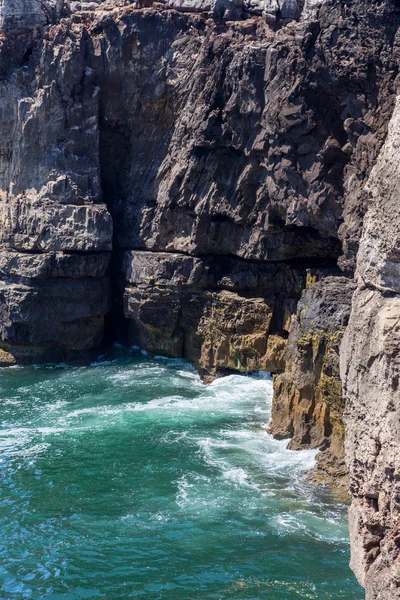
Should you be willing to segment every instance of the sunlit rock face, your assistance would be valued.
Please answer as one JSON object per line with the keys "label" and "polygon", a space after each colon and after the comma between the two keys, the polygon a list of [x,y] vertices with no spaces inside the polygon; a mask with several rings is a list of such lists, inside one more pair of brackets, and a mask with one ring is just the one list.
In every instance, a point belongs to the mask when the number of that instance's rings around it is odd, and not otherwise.
{"label": "sunlit rock face", "polygon": [[[290,317],[303,290],[308,259],[333,261],[341,253],[338,232],[341,215],[339,180],[325,178],[324,158],[317,156],[319,149],[332,145],[343,159],[333,122],[308,137],[317,106],[308,107],[302,91],[295,108],[286,83],[296,79],[290,66],[302,56],[301,45],[279,28],[278,33],[269,27],[266,10],[280,10],[277,19],[289,17],[285,6],[263,5],[258,16],[248,20],[248,6],[235,13],[236,22],[219,32],[219,21],[208,20],[215,8],[180,7],[178,12],[168,8],[138,9],[130,4],[117,8],[106,2],[88,6],[55,5],[50,19],[42,19],[47,4],[18,5],[11,2],[3,6],[3,29],[6,33],[3,55],[0,112],[2,151],[0,155],[0,237],[4,256],[2,277],[16,286],[23,284],[32,293],[4,297],[6,326],[3,337],[4,346],[17,358],[23,345],[74,350],[97,346],[101,338],[102,324],[111,302],[106,277],[111,273],[116,281],[114,303],[134,325],[129,340],[175,355],[183,355],[214,375],[221,369],[282,369],[285,342],[290,328]],[[185,295],[172,277],[168,299],[152,284],[141,278],[133,284],[118,264],[124,249],[200,257],[208,276],[189,285]],[[84,298],[88,286],[97,297],[90,301],[85,312],[74,311],[73,296],[66,296],[62,315],[42,311],[32,316],[29,302],[32,297],[41,299],[48,289],[38,281],[48,278],[62,294],[64,280],[71,280],[71,269],[48,268],[50,255],[53,262],[73,260]],[[177,317],[167,333],[151,334],[142,309],[134,312],[138,305],[155,303],[152,315],[159,315],[163,305],[176,306]],[[50,322],[82,325],[83,344]],[[35,257],[35,268],[16,269],[26,252]],[[88,270],[88,254],[101,256],[102,269]],[[212,336],[205,323],[221,318],[226,324]],[[297,173],[296,145],[303,147],[301,172]],[[330,197],[326,208],[315,201],[323,191]],[[201,290],[205,300],[192,307],[192,299]],[[95,319],[96,326],[89,336],[85,319]],[[33,320],[44,324],[29,332],[25,324]],[[316,162],[316,171],[308,177],[309,160]],[[146,271],[147,256],[142,252],[140,261]],[[19,301],[19,314],[8,308]],[[306,35],[304,26],[298,26],[301,39]],[[300,259],[297,265],[279,264]],[[212,355],[214,342],[221,347]]]}
{"label": "sunlit rock face", "polygon": [[[286,23],[293,20],[304,19],[311,19],[317,17],[318,9],[326,0],[162,0],[156,4],[181,12],[207,14],[217,19],[232,20],[240,20],[257,16],[262,16],[268,23]],[[72,13],[83,11],[101,9],[108,5],[115,6],[108,0],[91,0],[85,1],[71,0],[64,3]],[[134,4],[136,8],[147,8],[154,5],[154,0],[136,0]],[[128,5],[129,1],[122,4]]]}
{"label": "sunlit rock face", "polygon": [[228,257],[212,257],[196,258],[178,253],[131,251],[124,253],[121,265],[122,274],[127,283],[124,293],[124,313],[129,323],[129,336],[131,341],[135,342],[157,354],[163,353],[172,356],[184,356],[195,363],[207,379],[212,378],[219,373],[231,371],[245,372],[259,370],[277,371],[284,369],[284,351],[291,320],[291,315],[296,306],[303,283],[303,269],[274,263],[261,265],[251,261],[238,261]]}
{"label": "sunlit rock face", "polygon": [[[62,60],[47,64],[45,52],[47,26],[60,16],[61,4],[33,2],[5,2],[2,7],[2,27],[5,34],[2,69],[9,71],[1,86],[0,126],[2,134],[0,163],[1,319],[2,361],[6,362],[51,360],[71,356],[99,346],[104,335],[104,316],[110,307],[110,284],[106,276],[112,248],[112,219],[102,199],[99,160],[98,104],[90,70],[86,68],[75,39],[61,51],[76,57],[74,67],[68,70],[68,61]],[[35,66],[32,46],[39,43],[40,49]],[[55,54],[62,50],[54,48]]]}
{"label": "sunlit rock face", "polygon": [[346,400],[347,461],[350,469],[350,487],[352,498],[350,517],[350,527],[352,542],[352,566],[360,581],[366,587],[368,599],[390,599],[399,597],[400,575],[399,559],[400,551],[399,469],[400,401],[399,383],[400,367],[400,289],[399,216],[400,172],[398,162],[398,153],[400,145],[400,97],[398,97],[389,126],[388,136],[370,176],[367,186],[370,201],[359,250],[356,275],[357,290],[354,296],[351,318],[342,349],[342,373]]}

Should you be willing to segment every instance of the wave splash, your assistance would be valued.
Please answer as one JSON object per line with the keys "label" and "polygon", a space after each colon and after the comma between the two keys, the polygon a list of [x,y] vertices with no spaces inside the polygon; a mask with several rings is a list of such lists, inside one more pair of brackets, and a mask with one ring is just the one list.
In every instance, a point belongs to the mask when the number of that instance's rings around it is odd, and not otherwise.
{"label": "wave splash", "polygon": [[[2,527],[0,589],[6,598],[116,598],[139,597],[178,600],[214,597],[244,599],[265,597],[286,600],[309,595],[311,588],[318,599],[361,597],[347,568],[348,546],[344,507],[337,505],[329,494],[312,488],[303,477],[315,464],[315,451],[289,452],[285,441],[276,441],[265,431],[271,414],[272,382],[267,373],[250,376],[230,375],[205,386],[193,369],[183,361],[149,357],[135,351],[102,358],[88,367],[49,366],[45,368],[5,369],[0,372],[3,420],[0,429],[0,471],[2,477],[0,523]],[[291,548],[302,548],[305,554],[293,555]]]}

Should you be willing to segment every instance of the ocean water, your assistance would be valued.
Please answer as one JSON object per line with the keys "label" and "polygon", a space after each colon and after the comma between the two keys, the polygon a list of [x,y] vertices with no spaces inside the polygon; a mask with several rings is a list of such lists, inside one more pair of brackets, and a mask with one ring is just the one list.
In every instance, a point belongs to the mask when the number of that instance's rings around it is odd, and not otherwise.
{"label": "ocean water", "polygon": [[360,600],[364,597],[348,566],[349,548],[345,506],[338,504],[330,494],[310,486],[304,477],[315,461],[314,451],[296,452],[286,451],[286,442],[275,441],[265,432],[271,410],[272,382],[266,374],[224,377],[204,386],[195,371],[183,361],[147,357],[138,351],[124,352],[118,348],[89,367],[50,366],[0,370],[1,423],[0,430],[0,599],[71,600],[102,598],[112,600],[133,598],[173,600],[240,599],[294,600],[307,598]]}

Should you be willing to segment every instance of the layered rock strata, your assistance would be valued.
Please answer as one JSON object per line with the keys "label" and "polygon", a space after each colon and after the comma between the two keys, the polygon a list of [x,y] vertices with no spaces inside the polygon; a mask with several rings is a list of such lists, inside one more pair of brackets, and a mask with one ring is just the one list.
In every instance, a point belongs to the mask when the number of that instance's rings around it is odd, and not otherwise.
{"label": "layered rock strata", "polygon": [[37,254],[8,251],[1,251],[0,256],[0,333],[1,339],[0,362],[7,364],[15,362],[38,362],[71,359],[75,358],[85,351],[99,346],[103,338],[104,316],[110,307],[109,281],[105,276],[109,258],[106,253],[88,254],[84,256],[54,252]]}
{"label": "layered rock strata", "polygon": [[[156,5],[182,12],[206,14],[216,19],[233,20],[240,20],[257,16],[262,16],[269,24],[284,23],[299,19],[306,20],[317,16],[318,10],[325,0],[159,0]],[[81,1],[72,0],[68,2],[64,2],[65,12],[77,12],[100,9],[108,5],[114,7],[114,3],[109,0],[97,0]],[[21,4],[16,0],[8,0],[9,12],[19,14]],[[137,0],[133,5],[137,8],[152,7],[154,0]],[[43,3],[48,14],[50,7],[55,6],[48,1]],[[116,1],[117,5],[129,4],[129,1]]]}
{"label": "layered rock strata", "polygon": [[[4,0],[0,4],[0,333],[1,361],[62,359],[100,346],[107,317],[109,336],[125,329],[128,340],[151,351],[191,359],[206,377],[233,370],[267,369],[281,374],[276,378],[273,428],[278,435],[293,436],[291,447],[322,447],[320,466],[327,474],[342,473],[341,388],[338,377],[338,353],[353,289],[350,279],[331,270],[337,263],[350,277],[354,270],[365,211],[369,207],[358,261],[357,284],[342,360],[344,399],[348,401],[347,448],[352,504],[353,565],[370,598],[396,598],[397,522],[396,470],[397,318],[398,273],[396,183],[397,111],[393,118],[389,137],[382,151],[398,85],[400,11],[398,0],[262,0],[177,0],[129,3]],[[306,269],[323,274],[296,306],[306,285]]]}
{"label": "layered rock strata", "polygon": [[8,31],[17,32],[22,30],[39,28],[58,21],[62,13],[64,4],[63,0],[0,0],[0,26],[3,31]]}
{"label": "layered rock strata", "polygon": [[[287,78],[296,82],[290,66],[302,59],[306,73],[303,36],[309,37],[309,25],[299,25],[300,43],[270,29],[262,18],[221,27],[204,16],[149,9],[139,11],[129,6],[118,9],[104,6],[93,12],[77,13],[42,31],[32,28],[25,52],[19,50],[20,65],[7,64],[12,36],[9,30],[3,49],[2,109],[0,115],[3,146],[1,170],[0,239],[6,252],[32,253],[45,262],[48,253],[83,254],[115,251],[114,276],[121,251],[134,249],[199,257],[213,274],[210,279],[186,287],[203,290],[204,295],[197,307],[181,289],[169,297],[176,308],[172,331],[145,337],[133,306],[163,302],[158,290],[125,277],[125,316],[132,319],[138,342],[173,355],[182,353],[213,373],[219,368],[282,368],[283,342],[288,333],[290,315],[300,294],[307,260],[334,260],[341,252],[337,234],[341,214],[340,187],[332,155],[344,160],[333,119],[321,128],[317,102],[307,107],[307,81],[288,90]],[[32,334],[11,334],[9,326],[3,340],[9,350],[23,344],[76,347],[75,341],[49,335],[46,340]],[[63,320],[75,322],[76,318],[103,318],[110,304],[107,297],[77,317],[66,294]],[[206,327],[207,321],[226,321],[215,335],[222,344],[216,360],[206,348],[215,346]],[[21,274],[19,280],[40,295],[43,285]],[[240,270],[253,272],[252,282],[232,283]],[[257,290],[257,263],[272,263],[271,271],[261,266]],[[21,323],[33,320],[28,308],[19,318]],[[195,349],[191,350],[186,329],[192,329]],[[296,147],[302,144],[303,151],[297,166]],[[288,262],[301,259],[304,265],[291,268]],[[92,344],[96,345],[100,334],[95,333]],[[54,319],[46,314],[44,324]],[[222,357],[228,350],[234,357]]]}
{"label": "layered rock strata", "polygon": [[304,269],[283,264],[261,264],[235,260],[229,257],[213,258],[197,258],[174,253],[157,253],[137,251],[123,253],[121,268],[128,284],[124,292],[124,313],[129,322],[128,339],[155,353],[178,357],[182,356],[195,363],[206,377],[215,377],[218,373],[236,370],[246,372],[260,369],[278,372],[284,368],[284,351],[292,315],[304,284]]}
{"label": "layered rock strata", "polygon": [[[0,124],[1,134],[0,169],[0,266],[1,360],[5,362],[61,359],[99,346],[103,338],[104,316],[110,307],[109,281],[106,276],[112,248],[112,219],[102,199],[99,162],[98,101],[93,84],[93,74],[85,66],[81,50],[73,37],[61,52],[72,59],[63,61],[59,55],[60,49],[55,46],[46,55],[47,41],[39,37],[41,49],[36,62],[25,62],[0,83],[1,92]],[[6,44],[3,48],[7,60],[8,48]]]}

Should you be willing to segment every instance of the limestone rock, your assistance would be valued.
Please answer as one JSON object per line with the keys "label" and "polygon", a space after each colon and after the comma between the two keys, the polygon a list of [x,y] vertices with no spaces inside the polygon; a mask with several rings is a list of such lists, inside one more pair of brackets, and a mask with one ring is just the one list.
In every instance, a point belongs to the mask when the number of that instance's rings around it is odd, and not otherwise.
{"label": "limestone rock", "polygon": [[[341,397],[337,369],[338,350],[353,287],[350,279],[326,277],[337,262],[350,275],[354,270],[365,213],[368,209],[358,261],[357,288],[343,352],[342,370],[347,410],[347,456],[353,501],[352,514],[353,565],[367,589],[368,600],[396,597],[398,541],[397,445],[399,245],[398,104],[386,137],[399,78],[398,0],[324,0],[192,0],[68,3],[3,0],[0,7],[0,323],[1,345],[0,362],[66,354],[95,347],[102,341],[104,319],[112,304],[107,275],[111,275],[113,295],[111,329],[126,329],[128,340],[154,352],[190,358],[208,378],[232,370],[268,369],[278,373],[273,425],[281,435],[293,435],[292,447],[326,447],[324,469],[332,471],[334,456],[341,458]],[[325,278],[307,290],[297,310],[309,268],[325,269]]]}
{"label": "limestone rock", "polygon": [[344,461],[344,435],[343,416],[344,406],[339,370],[339,350],[342,337],[350,315],[351,300],[355,287],[354,283],[351,279],[331,276],[317,282],[304,292],[297,308],[297,314],[292,324],[287,346],[285,372],[274,377],[274,393],[272,415],[269,431],[278,439],[291,438],[289,447],[296,450],[307,448],[319,448],[323,451],[318,456],[319,480],[333,482],[336,488],[346,489],[346,469]]}
{"label": "limestone rock", "polygon": [[23,280],[27,279],[31,280],[41,280],[61,278],[81,279],[88,278],[100,278],[105,276],[109,264],[110,258],[109,253],[69,254],[62,252],[48,252],[39,254],[35,253],[21,253],[14,251],[0,250],[0,278],[7,280]]}
{"label": "limestone rock", "polygon": [[183,285],[193,285],[201,283],[204,276],[204,264],[201,259],[172,253],[154,253],[139,251],[124,252],[122,264],[122,270],[124,274],[126,282],[133,285],[146,284],[182,286]]}
{"label": "limestone rock", "polygon": [[319,9],[326,0],[303,0],[303,7],[301,13],[301,20],[308,20],[317,18]]}
{"label": "limestone rock", "polygon": [[112,223],[109,213],[104,205],[93,205],[79,206],[49,202],[45,202],[36,198],[22,197],[4,198],[0,203],[0,243],[10,244],[15,250],[30,251],[63,251],[67,252],[80,251],[86,252],[111,250],[112,244]]}
{"label": "limestone rock", "polygon": [[109,296],[108,289],[109,283],[106,278],[86,280],[64,280],[37,282],[31,284],[5,283],[0,284],[0,337],[8,345],[38,345],[45,344],[80,350],[89,349],[101,343],[103,315],[109,310],[108,301]]}
{"label": "limestone rock", "polygon": [[[231,292],[223,291],[218,294],[208,295],[204,310],[197,328],[192,335],[201,338],[201,354],[198,360],[199,366],[203,371],[209,370],[213,373],[233,370],[246,372],[258,370],[271,370],[271,366],[268,362],[267,345],[273,311],[273,307],[269,306],[263,298],[245,298]],[[272,357],[278,363],[279,357]]]}
{"label": "limestone rock", "polygon": [[[290,318],[301,292],[301,272],[286,265],[265,265],[263,269],[253,263],[240,263],[227,259],[218,264],[212,259],[200,259],[174,253],[158,253],[138,251],[124,252],[120,266],[126,286],[124,292],[124,313],[128,321],[128,340],[154,353],[172,356],[183,356],[193,362],[201,371],[205,377],[210,379],[221,373],[233,371],[248,372],[258,370],[278,371],[283,369],[287,333],[290,326]],[[264,292],[264,297],[256,296],[255,292]]]}
{"label": "limestone rock", "polygon": [[[326,0],[200,0],[160,0],[156,3],[177,11],[207,14],[217,19],[238,20],[252,16],[262,16],[270,23],[285,23],[294,20],[316,18],[320,5]],[[72,13],[83,11],[95,10],[103,4],[110,4],[110,0],[95,0],[91,2],[70,1],[68,5]],[[136,0],[135,4],[136,8],[147,8],[155,5],[155,0]]]}
{"label": "limestone rock", "polygon": [[60,17],[63,6],[63,0],[1,0],[0,7],[0,28],[7,30],[14,30],[38,27],[54,22]]}
{"label": "limestone rock", "polygon": [[[0,283],[1,345],[7,356],[21,361],[62,359],[67,356],[79,355],[101,344],[104,332],[104,316],[110,309],[110,284],[106,277],[112,246],[112,219],[101,197],[99,154],[98,99],[93,80],[94,74],[84,63],[81,46],[83,31],[72,35],[64,46],[48,43],[45,25],[58,22],[62,8],[62,2],[16,2],[5,0],[2,7],[2,27],[6,34],[6,42],[2,47],[0,61],[6,62],[12,50],[11,66],[17,60],[19,76],[7,75],[0,85],[0,127],[2,134],[0,158]],[[37,57],[31,57],[33,43],[40,47]],[[56,32],[64,26],[57,24],[52,31]],[[28,54],[24,57],[24,43]],[[22,49],[14,50],[19,43]]]}
{"label": "limestone rock", "polygon": [[352,500],[350,515],[350,527],[352,547],[352,566],[360,582],[366,587],[366,600],[391,600],[400,597],[400,545],[399,474],[400,398],[399,387],[400,365],[400,276],[399,231],[400,207],[399,203],[400,185],[398,154],[400,139],[400,99],[398,97],[389,127],[388,136],[368,181],[369,204],[357,264],[357,289],[353,302],[351,315],[341,352],[341,370],[346,401],[346,456],[350,474],[350,489]]}
{"label": "limestone rock", "polygon": [[361,280],[359,284],[369,288],[374,288],[382,292],[400,294],[400,229],[398,225],[399,207],[398,193],[400,189],[400,171],[398,167],[398,155],[400,148],[400,97],[397,97],[396,105],[390,122],[387,140],[372,171],[366,186],[366,190],[370,196],[369,206],[364,223],[363,237],[357,262],[357,274]]}

